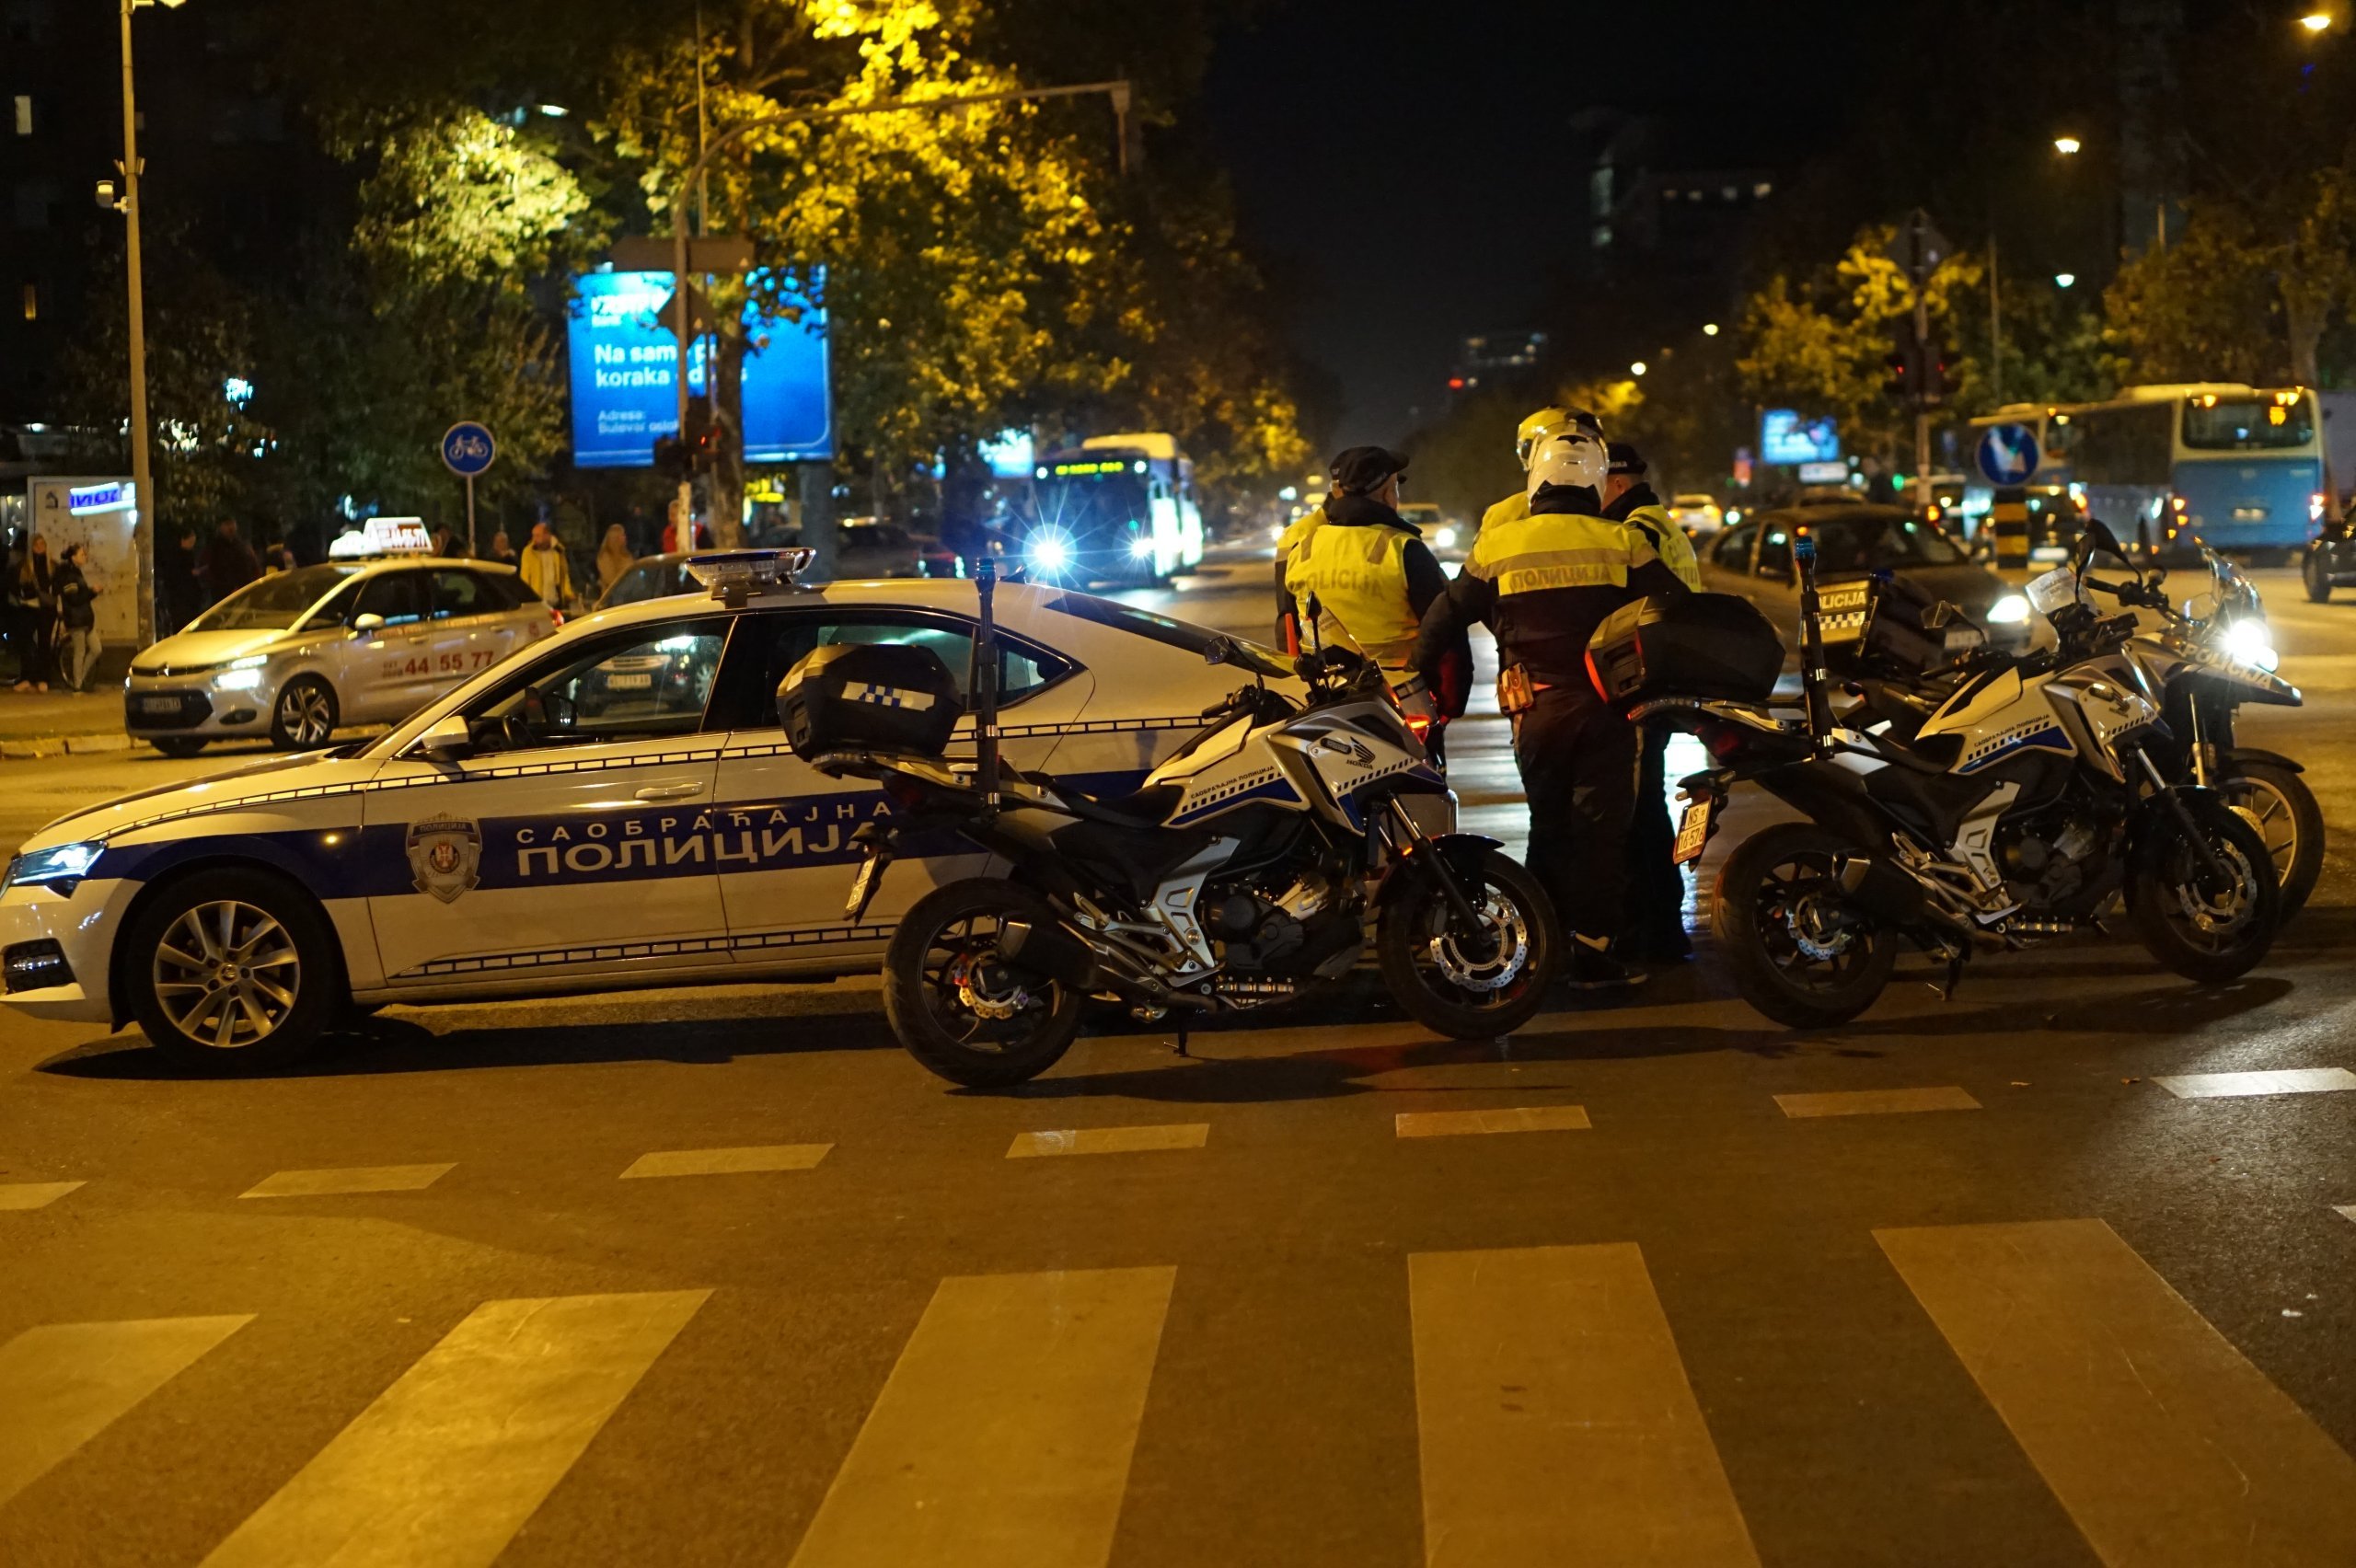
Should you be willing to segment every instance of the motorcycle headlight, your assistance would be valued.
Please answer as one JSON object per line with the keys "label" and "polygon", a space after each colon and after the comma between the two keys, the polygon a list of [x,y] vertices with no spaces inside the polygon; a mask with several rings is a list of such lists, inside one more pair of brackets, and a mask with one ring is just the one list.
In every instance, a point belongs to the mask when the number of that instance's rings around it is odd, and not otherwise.
{"label": "motorcycle headlight", "polygon": [[0,879],[0,893],[17,885],[46,885],[77,881],[87,875],[104,847],[100,843],[88,840],[21,854],[12,859],[4,879]]}
{"label": "motorcycle headlight", "polygon": [[2279,667],[2279,656],[2272,643],[2269,626],[2262,620],[2242,619],[2232,622],[2223,628],[2219,640],[2222,651],[2236,661],[2271,674]]}
{"label": "motorcycle headlight", "polygon": [[2008,594],[2000,598],[1988,611],[1986,618],[1989,625],[2012,625],[2024,624],[2030,618],[2031,607],[2028,599],[2022,594]]}

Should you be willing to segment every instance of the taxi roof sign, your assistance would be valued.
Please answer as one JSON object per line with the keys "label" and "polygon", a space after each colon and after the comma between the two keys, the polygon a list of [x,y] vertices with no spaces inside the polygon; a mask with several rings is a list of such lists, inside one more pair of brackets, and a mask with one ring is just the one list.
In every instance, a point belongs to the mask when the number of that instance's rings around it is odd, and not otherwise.
{"label": "taxi roof sign", "polygon": [[329,544],[329,559],[348,559],[379,556],[411,554],[425,555],[433,552],[433,539],[421,517],[371,517],[364,521],[359,531],[341,535]]}

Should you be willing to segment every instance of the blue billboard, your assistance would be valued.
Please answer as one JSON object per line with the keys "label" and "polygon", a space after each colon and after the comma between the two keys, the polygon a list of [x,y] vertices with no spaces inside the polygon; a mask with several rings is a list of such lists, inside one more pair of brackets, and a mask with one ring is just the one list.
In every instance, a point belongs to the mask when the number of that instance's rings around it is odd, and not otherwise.
{"label": "blue billboard", "polygon": [[1767,409],[1761,416],[1761,460],[1771,465],[1794,465],[1835,461],[1842,457],[1835,421],[1830,417],[1805,418],[1793,409]]}
{"label": "blue billboard", "polygon": [[[607,271],[579,275],[570,313],[569,341],[574,464],[583,467],[651,467],[655,439],[676,432],[676,340],[661,309],[673,292],[668,271]],[[751,464],[828,459],[833,455],[831,392],[824,312],[809,306],[799,322],[765,317],[748,303],[744,318],[747,346],[742,374],[745,459]],[[699,339],[687,369],[690,394],[702,394],[707,341]]]}

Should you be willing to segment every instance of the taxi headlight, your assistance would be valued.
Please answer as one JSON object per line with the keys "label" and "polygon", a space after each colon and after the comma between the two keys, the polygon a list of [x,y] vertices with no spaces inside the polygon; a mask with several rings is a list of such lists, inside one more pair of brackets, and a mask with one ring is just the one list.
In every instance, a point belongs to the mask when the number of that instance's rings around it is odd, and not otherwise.
{"label": "taxi headlight", "polygon": [[10,861],[5,879],[0,879],[0,893],[17,885],[47,885],[77,881],[87,875],[104,847],[97,841],[85,841],[19,854]]}
{"label": "taxi headlight", "polygon": [[2008,594],[1998,600],[1987,613],[1986,621],[1992,625],[2014,625],[2026,623],[2030,617],[2031,607],[2028,599],[2021,594]]}
{"label": "taxi headlight", "polygon": [[222,690],[253,690],[260,686],[263,678],[263,671],[269,661],[268,655],[255,655],[237,659],[224,666],[222,673],[214,677],[214,685]]}
{"label": "taxi headlight", "polygon": [[1452,526],[1443,525],[1437,530],[1434,536],[1434,542],[1437,547],[1443,549],[1454,548],[1457,542],[1457,530]]}
{"label": "taxi headlight", "polygon": [[2220,648],[2236,661],[2270,673],[2278,668],[2279,656],[2272,643],[2269,625],[2261,619],[2240,619],[2224,628],[2220,639]]}

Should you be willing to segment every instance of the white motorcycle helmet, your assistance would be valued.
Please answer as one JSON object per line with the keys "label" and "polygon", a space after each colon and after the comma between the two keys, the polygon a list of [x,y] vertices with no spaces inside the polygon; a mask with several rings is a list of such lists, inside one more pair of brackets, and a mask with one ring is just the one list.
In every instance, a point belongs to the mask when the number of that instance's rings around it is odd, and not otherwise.
{"label": "white motorcycle helmet", "polygon": [[1587,487],[1600,491],[1610,470],[1608,449],[1601,430],[1591,415],[1573,414],[1571,422],[1543,433],[1531,452],[1525,495],[1534,498],[1543,485]]}

